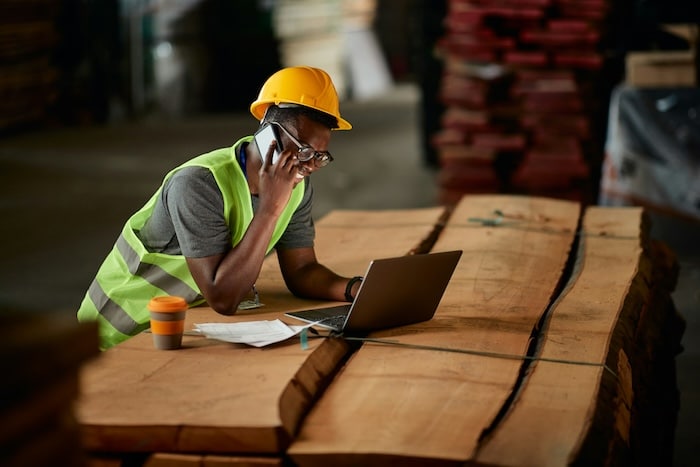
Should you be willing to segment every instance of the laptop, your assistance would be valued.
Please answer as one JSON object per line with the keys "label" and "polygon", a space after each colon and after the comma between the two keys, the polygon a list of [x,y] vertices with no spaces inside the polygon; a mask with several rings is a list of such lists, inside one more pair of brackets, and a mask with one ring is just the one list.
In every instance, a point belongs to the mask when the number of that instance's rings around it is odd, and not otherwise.
{"label": "laptop", "polygon": [[462,253],[461,250],[408,255],[371,261],[353,303],[337,306],[284,313],[285,315],[342,334],[362,334],[373,331],[416,323],[432,319]]}

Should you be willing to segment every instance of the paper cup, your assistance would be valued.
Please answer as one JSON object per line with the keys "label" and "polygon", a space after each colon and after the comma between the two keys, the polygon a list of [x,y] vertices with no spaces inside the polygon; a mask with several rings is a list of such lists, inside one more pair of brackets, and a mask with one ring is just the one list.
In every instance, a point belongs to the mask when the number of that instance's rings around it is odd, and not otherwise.
{"label": "paper cup", "polygon": [[151,331],[155,347],[162,350],[169,350],[181,348],[187,305],[186,301],[182,297],[172,296],[162,296],[151,299],[148,305],[150,316]]}

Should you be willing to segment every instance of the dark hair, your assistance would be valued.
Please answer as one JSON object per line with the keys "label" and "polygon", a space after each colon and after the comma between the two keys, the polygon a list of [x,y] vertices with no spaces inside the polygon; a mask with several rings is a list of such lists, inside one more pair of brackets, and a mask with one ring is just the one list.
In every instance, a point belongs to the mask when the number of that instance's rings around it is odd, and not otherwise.
{"label": "dark hair", "polygon": [[299,105],[289,104],[275,105],[273,104],[267,109],[262,122],[275,121],[284,124],[295,124],[299,117],[305,117],[315,122],[332,129],[338,128],[338,123],[337,118],[327,113],[303,106]]}

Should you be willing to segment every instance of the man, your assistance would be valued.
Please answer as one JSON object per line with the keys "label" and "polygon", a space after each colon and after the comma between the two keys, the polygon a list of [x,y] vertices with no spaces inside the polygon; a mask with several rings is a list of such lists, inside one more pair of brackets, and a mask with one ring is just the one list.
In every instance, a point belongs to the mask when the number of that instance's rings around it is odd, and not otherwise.
{"label": "man", "polygon": [[78,311],[79,320],[98,320],[102,348],[106,349],[149,327],[148,300],[159,295],[183,296],[191,306],[206,303],[222,315],[233,315],[254,286],[266,255],[275,247],[286,286],[296,295],[309,298],[352,301],[362,279],[341,277],[318,263],[313,246],[314,232],[311,210],[313,191],[308,176],[334,159],[327,150],[333,129],[350,130],[352,125],[340,116],[338,95],[328,74],[318,68],[292,67],[275,72],[264,84],[249,111],[264,125],[270,122],[277,131],[282,150],[273,164],[274,143],[259,150],[252,136],[243,137],[230,148],[218,149],[190,160],[167,174],[162,185],[145,205],[128,220],[113,249],[101,266]]}

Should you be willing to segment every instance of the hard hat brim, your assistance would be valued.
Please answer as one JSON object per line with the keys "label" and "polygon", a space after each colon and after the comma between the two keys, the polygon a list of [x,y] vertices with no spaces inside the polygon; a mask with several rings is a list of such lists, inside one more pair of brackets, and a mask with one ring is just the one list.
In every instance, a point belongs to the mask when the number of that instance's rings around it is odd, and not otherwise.
{"label": "hard hat brim", "polygon": [[[250,107],[250,112],[258,121],[262,121],[263,118],[267,109],[271,105],[279,105],[284,102],[268,101],[264,101],[256,100]],[[332,130],[352,130],[352,124],[342,117],[330,114],[322,109],[311,106],[305,106],[334,117],[337,121],[338,127]]]}

